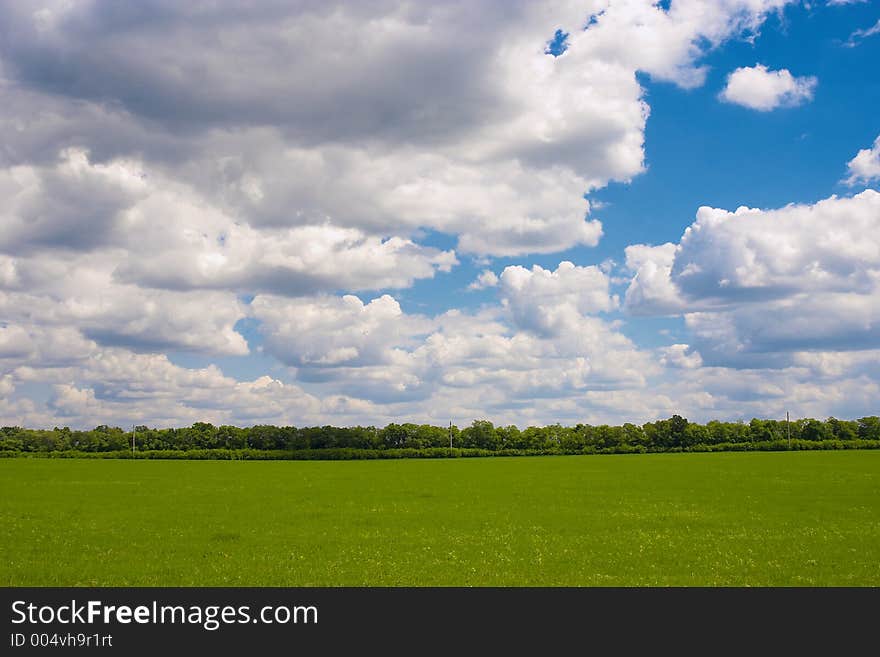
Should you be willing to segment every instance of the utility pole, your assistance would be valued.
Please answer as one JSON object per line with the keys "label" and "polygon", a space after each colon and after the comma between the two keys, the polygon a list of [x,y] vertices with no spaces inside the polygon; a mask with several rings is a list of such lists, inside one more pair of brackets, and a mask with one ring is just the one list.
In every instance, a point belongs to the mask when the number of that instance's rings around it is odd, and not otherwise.
{"label": "utility pole", "polygon": [[136,438],[136,428],[133,424],[132,429],[132,435],[131,448],[132,454],[133,456],[135,452]]}
{"label": "utility pole", "polygon": [[453,436],[452,423],[450,419],[449,426],[449,444],[451,450],[453,447]]}
{"label": "utility pole", "polygon": [[791,443],[790,420],[790,416],[788,411],[786,411],[786,422],[788,442],[788,448],[790,451],[791,447]]}

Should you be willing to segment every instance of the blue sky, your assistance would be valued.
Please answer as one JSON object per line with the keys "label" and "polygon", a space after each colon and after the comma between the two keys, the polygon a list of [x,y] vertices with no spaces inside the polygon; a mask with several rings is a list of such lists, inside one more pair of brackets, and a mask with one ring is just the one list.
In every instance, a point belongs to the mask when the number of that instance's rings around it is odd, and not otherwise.
{"label": "blue sky", "polygon": [[[767,18],[755,40],[732,40],[707,54],[702,61],[710,68],[704,85],[685,90],[667,81],[653,81],[650,75],[638,73],[652,111],[645,130],[647,171],[626,182],[615,182],[588,197],[604,205],[595,214],[603,221],[604,235],[597,247],[577,247],[559,253],[531,256],[529,262],[553,268],[562,257],[580,264],[598,264],[607,258],[622,261],[624,247],[635,242],[654,244],[678,240],[700,205],[734,209],[741,205],[763,208],[813,202],[834,194],[846,194],[853,191],[841,181],[846,177],[846,165],[855,151],[871,143],[878,133],[877,103],[880,93],[876,62],[880,61],[880,38],[866,39],[856,48],[841,47],[856,30],[872,26],[880,17],[880,6],[869,2],[840,6],[797,4]],[[728,73],[741,66],[751,66],[762,62],[772,69],[788,68],[797,75],[816,75],[820,81],[811,102],[765,114],[717,100]],[[482,268],[464,266],[430,280],[418,282],[403,297],[423,308],[439,311],[462,304],[461,292]],[[441,237],[426,241],[448,248],[455,240]],[[520,264],[520,258],[497,259],[498,265]]]}
{"label": "blue sky", "polygon": [[644,421],[678,412],[694,419],[876,414],[880,387],[880,116],[880,5],[875,2],[799,2],[782,0],[636,2],[456,3],[412,6],[391,0],[380,5],[285,3],[242,9],[234,3],[195,3],[184,9],[146,1],[134,9],[99,1],[5,7],[0,22],[0,113],[6,141],[0,155],[0,354],[0,424],[52,425],[232,423],[375,424],[401,420],[465,423],[483,417],[502,423]]}
{"label": "blue sky", "polygon": [[[880,60],[880,39],[867,39],[856,48],[842,46],[856,30],[873,25],[880,17],[877,4],[855,3],[846,7],[795,5],[768,17],[755,39],[732,40],[709,52],[702,60],[709,68],[705,84],[693,89],[683,89],[667,81],[653,81],[650,75],[637,73],[652,111],[645,130],[647,170],[627,182],[616,182],[588,196],[602,205],[595,215],[603,221],[604,236],[596,247],[577,247],[558,253],[532,256],[528,262],[552,269],[564,258],[579,264],[599,264],[608,259],[623,263],[625,246],[637,242],[652,244],[677,241],[701,204],[733,210],[741,205],[770,209],[792,203],[812,203],[833,194],[849,194],[852,190],[843,181],[854,146],[871,143],[878,130],[876,104],[880,94],[880,82],[875,63]],[[810,103],[766,113],[718,101],[730,71],[763,62],[772,69],[788,68],[801,75],[816,75],[821,81]],[[470,260],[448,273],[417,282],[399,297],[403,306],[417,312],[440,312],[465,305],[476,306],[491,298],[491,294],[464,292],[483,267]],[[680,320],[647,320],[643,318],[624,329],[632,337],[658,344],[669,341],[658,329],[679,331]],[[425,241],[446,249],[454,245],[454,238],[436,234]],[[499,258],[494,266],[520,264],[520,258]]]}

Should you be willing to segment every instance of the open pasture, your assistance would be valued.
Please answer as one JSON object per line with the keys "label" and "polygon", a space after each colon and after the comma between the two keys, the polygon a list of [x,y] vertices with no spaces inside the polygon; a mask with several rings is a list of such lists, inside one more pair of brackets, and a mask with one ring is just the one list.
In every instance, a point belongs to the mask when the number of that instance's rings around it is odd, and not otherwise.
{"label": "open pasture", "polygon": [[170,461],[27,459],[0,459],[0,586],[150,586],[535,585],[880,585],[880,451],[729,453],[372,461]]}

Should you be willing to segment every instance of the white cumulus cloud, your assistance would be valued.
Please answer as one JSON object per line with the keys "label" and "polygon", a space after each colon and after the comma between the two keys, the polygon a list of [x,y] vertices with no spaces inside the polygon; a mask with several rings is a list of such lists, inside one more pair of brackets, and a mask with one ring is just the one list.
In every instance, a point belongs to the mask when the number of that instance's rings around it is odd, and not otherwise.
{"label": "white cumulus cloud", "polygon": [[770,70],[760,63],[752,67],[741,67],[729,74],[726,85],[719,96],[722,100],[760,111],[768,111],[781,107],[791,107],[800,105],[811,100],[818,82],[817,78],[813,76],[794,77],[788,69]]}
{"label": "white cumulus cloud", "polygon": [[626,307],[633,314],[681,314],[704,361],[758,367],[779,367],[791,363],[793,353],[800,351],[839,351],[872,349],[880,342],[880,192],[866,190],[850,198],[832,197],[811,205],[792,205],[776,210],[740,208],[733,212],[703,206],[677,245],[634,250],[631,266],[636,272],[626,295]]}
{"label": "white cumulus cloud", "polygon": [[505,268],[500,277],[500,294],[510,310],[516,326],[545,335],[558,334],[567,327],[577,325],[583,315],[609,311],[617,306],[618,299],[609,293],[609,280],[606,274],[595,266],[579,267],[568,261],[562,261],[554,272],[535,265],[530,270],[518,265]]}
{"label": "white cumulus cloud", "polygon": [[855,185],[861,183],[867,184],[875,180],[880,179],[880,136],[878,136],[871,147],[859,150],[855,157],[847,163],[849,175],[847,182],[851,185]]}

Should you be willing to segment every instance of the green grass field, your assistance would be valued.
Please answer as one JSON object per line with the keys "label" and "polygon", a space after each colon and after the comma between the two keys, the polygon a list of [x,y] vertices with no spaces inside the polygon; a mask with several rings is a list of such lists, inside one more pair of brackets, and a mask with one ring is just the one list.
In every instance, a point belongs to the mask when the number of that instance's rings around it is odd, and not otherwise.
{"label": "green grass field", "polygon": [[330,462],[152,461],[0,459],[0,585],[286,586],[321,585],[880,585],[880,451],[639,455]]}

